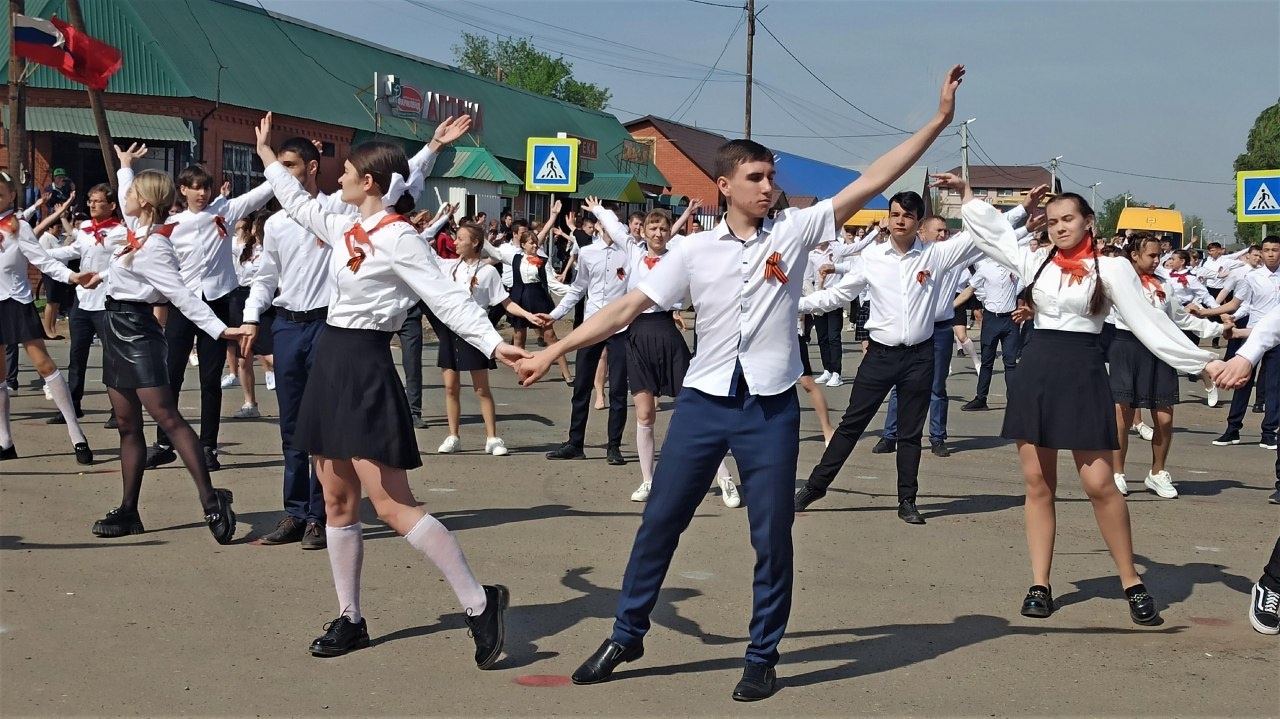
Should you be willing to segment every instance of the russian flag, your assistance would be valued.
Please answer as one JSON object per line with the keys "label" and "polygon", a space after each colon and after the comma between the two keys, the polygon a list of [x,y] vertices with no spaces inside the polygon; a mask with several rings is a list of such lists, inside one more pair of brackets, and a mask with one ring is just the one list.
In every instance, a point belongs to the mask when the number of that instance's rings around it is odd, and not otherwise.
{"label": "russian flag", "polygon": [[17,55],[42,65],[52,67],[69,79],[84,84],[94,90],[105,90],[109,79],[122,65],[122,57],[119,50],[88,35],[79,32],[69,25],[55,18],[47,20],[18,14],[13,16],[14,48]]}

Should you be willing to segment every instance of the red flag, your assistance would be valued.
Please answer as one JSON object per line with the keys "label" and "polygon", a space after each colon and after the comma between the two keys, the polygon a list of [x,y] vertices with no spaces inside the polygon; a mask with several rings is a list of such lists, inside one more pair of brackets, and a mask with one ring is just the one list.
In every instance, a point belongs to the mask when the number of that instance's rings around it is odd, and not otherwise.
{"label": "red flag", "polygon": [[122,55],[118,49],[79,31],[57,18],[46,20],[16,14],[14,25],[14,46],[17,54],[34,62],[52,67],[69,79],[83,84],[94,90],[106,90],[109,78],[122,67]]}

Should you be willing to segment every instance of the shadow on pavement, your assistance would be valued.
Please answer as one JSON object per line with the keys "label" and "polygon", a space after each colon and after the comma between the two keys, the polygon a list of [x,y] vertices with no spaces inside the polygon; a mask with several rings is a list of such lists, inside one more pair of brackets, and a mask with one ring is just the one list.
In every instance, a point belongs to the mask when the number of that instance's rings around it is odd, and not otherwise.
{"label": "shadow on pavement", "polygon": [[61,544],[24,542],[22,536],[8,535],[0,535],[0,550],[27,550],[44,549],[69,550],[150,546],[162,545],[167,543],[161,540],[129,541],[122,542],[111,539],[103,539],[96,542],[72,543]]}
{"label": "shadow on pavement", "polygon": [[[1161,609],[1174,606],[1189,599],[1196,586],[1224,584],[1231,589],[1241,594],[1249,594],[1254,584],[1254,580],[1224,571],[1223,566],[1210,563],[1196,562],[1180,565],[1163,563],[1135,554],[1135,563],[1145,569],[1142,575],[1143,581]],[[1075,590],[1054,599],[1060,607],[1084,602],[1095,598],[1122,601],[1124,596],[1118,577],[1112,574],[1071,583]],[[1098,556],[1106,557],[1105,551],[1097,551]]]}

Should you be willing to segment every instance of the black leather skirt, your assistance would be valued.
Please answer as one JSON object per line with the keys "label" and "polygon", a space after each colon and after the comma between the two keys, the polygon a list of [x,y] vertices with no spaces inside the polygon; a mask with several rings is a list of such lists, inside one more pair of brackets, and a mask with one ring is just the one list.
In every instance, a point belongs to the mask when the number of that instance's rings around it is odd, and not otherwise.
{"label": "black leather skirt", "polygon": [[117,389],[136,389],[169,385],[166,362],[167,351],[163,330],[154,316],[152,306],[145,303],[125,302],[108,299],[106,306],[106,332],[102,339],[103,349],[103,382],[107,387]]}

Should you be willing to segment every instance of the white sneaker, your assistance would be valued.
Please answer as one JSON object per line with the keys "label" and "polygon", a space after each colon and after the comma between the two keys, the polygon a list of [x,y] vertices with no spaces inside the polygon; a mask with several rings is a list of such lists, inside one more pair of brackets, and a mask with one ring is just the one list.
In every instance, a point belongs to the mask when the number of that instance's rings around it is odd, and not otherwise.
{"label": "white sneaker", "polygon": [[1113,473],[1113,478],[1117,488],[1123,496],[1129,496],[1129,491],[1125,474],[1121,473]]}
{"label": "white sneaker", "polygon": [[276,381],[275,374],[273,371],[265,372],[264,379],[265,386],[268,391],[274,391],[276,388]]}
{"label": "white sneaker", "polygon": [[1218,406],[1219,402],[1219,394],[1218,387],[1215,385],[1207,390],[1207,406],[1212,407]]}
{"label": "white sneaker", "polygon": [[829,379],[826,383],[826,386],[831,387],[837,387],[842,386],[844,382],[841,376],[837,373],[833,373]]}
{"label": "white sneaker", "polygon": [[189,357],[189,361],[190,365],[194,367],[198,367],[199,363],[198,354],[193,350]]}
{"label": "white sneaker", "polygon": [[486,440],[485,452],[494,456],[505,456],[510,453],[504,442],[501,438],[491,437]]}
{"label": "white sneaker", "polygon": [[1149,473],[1145,479],[1144,484],[1162,498],[1177,498],[1178,494],[1176,489],[1173,485],[1170,474],[1163,470],[1157,473]]}
{"label": "white sneaker", "polygon": [[461,448],[460,438],[455,435],[449,435],[438,448],[438,453],[446,454],[459,452]]}
{"label": "white sneaker", "polygon": [[651,492],[651,482],[643,482],[633,493],[630,499],[634,502],[646,502]]}
{"label": "white sneaker", "polygon": [[222,377],[220,384],[223,389],[226,389],[237,386],[240,384],[238,377],[233,374],[227,374]]}
{"label": "white sneaker", "polygon": [[260,412],[256,405],[250,404],[244,404],[239,410],[234,413],[233,417],[239,419],[256,418],[260,417]]}
{"label": "white sneaker", "polygon": [[825,371],[814,381],[819,384],[824,384],[828,382],[831,378],[832,374],[830,371]]}
{"label": "white sneaker", "polygon": [[53,401],[53,397],[52,394],[51,389],[46,383],[43,388],[44,397],[48,401]]}
{"label": "white sneaker", "polygon": [[717,478],[717,482],[722,492],[722,500],[726,507],[731,508],[738,508],[741,504],[741,498],[731,476]]}
{"label": "white sneaker", "polygon": [[1154,435],[1154,431],[1151,427],[1140,421],[1131,428],[1134,431],[1145,441],[1151,441]]}

